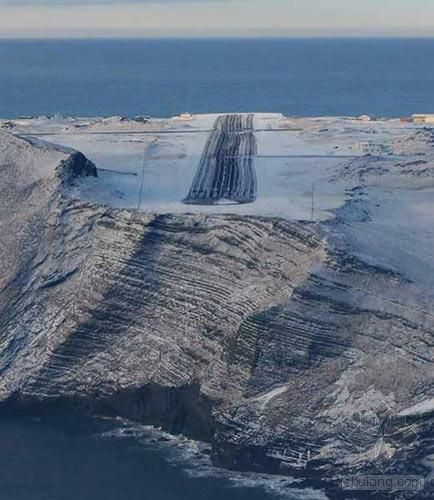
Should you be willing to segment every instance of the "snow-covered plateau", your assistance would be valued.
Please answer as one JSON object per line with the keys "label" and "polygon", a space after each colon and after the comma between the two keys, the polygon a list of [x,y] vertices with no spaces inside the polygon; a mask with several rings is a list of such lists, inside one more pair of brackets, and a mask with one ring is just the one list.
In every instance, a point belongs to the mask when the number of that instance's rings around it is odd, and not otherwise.
{"label": "snow-covered plateau", "polygon": [[231,470],[288,475],[325,490],[332,498],[348,498],[341,488],[342,477],[355,473],[419,474],[425,477],[425,490],[417,492],[418,498],[432,498],[434,395],[433,335],[434,325],[434,128],[396,120],[373,120],[343,117],[293,118],[275,114],[184,115],[170,119],[82,118],[32,118],[0,121],[0,413],[64,411],[120,417],[210,443],[212,460],[217,465]]}

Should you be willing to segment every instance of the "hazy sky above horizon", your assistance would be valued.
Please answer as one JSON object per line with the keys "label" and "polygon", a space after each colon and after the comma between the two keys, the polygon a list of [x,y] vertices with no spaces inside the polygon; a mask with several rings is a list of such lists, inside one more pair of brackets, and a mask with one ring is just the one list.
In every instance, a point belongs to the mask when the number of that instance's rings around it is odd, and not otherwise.
{"label": "hazy sky above horizon", "polygon": [[434,36],[434,0],[0,0],[0,37],[74,37],[107,36],[133,37],[140,36],[343,36]]}

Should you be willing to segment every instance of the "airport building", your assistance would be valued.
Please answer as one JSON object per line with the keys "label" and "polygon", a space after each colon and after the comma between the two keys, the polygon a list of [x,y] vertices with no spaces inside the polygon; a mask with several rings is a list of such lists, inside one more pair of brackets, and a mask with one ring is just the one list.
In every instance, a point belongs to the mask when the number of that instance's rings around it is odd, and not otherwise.
{"label": "airport building", "polygon": [[413,114],[412,117],[412,121],[415,123],[434,123],[434,114]]}

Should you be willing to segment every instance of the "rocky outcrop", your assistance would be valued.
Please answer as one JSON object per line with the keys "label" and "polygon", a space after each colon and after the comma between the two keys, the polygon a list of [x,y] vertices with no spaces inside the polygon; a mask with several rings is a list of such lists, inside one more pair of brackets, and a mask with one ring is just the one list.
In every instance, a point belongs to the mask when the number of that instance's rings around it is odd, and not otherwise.
{"label": "rocky outcrop", "polygon": [[[434,330],[433,299],[397,273],[367,263],[351,254],[344,244],[325,237],[325,228],[273,218],[224,215],[157,215],[92,206],[68,197],[69,186],[76,176],[97,175],[93,165],[81,155],[30,143],[2,133],[0,140],[0,230],[8,236],[0,241],[0,412],[72,411],[120,415],[212,442],[214,462],[229,468],[293,474],[335,482],[344,472],[401,469],[403,452],[408,453],[407,472],[427,471],[426,459],[432,452],[432,411],[416,412],[414,407],[432,397],[432,334]],[[386,445],[377,454],[378,442]]]}
{"label": "rocky outcrop", "polygon": [[58,175],[66,185],[70,185],[75,179],[89,176],[96,177],[98,176],[96,166],[83,155],[82,153],[74,151],[70,155],[67,160],[63,160],[60,164],[58,170]]}
{"label": "rocky outcrop", "polygon": [[[254,331],[260,350],[248,360],[244,349],[244,359],[251,367],[251,374],[243,402],[228,406],[218,415],[214,451],[216,460],[228,467],[246,470],[255,469],[332,478],[336,473],[381,470],[398,472],[404,465],[402,454],[405,447],[407,473],[421,471],[417,466],[420,438],[432,424],[432,416],[427,415],[409,426],[408,419],[395,418],[413,399],[426,398],[432,392],[432,336],[434,320],[428,301],[415,291],[411,285],[400,277],[369,266],[340,254],[331,253],[326,264],[311,274],[303,284],[295,289],[290,302],[255,316],[249,322],[249,332]],[[382,443],[388,447],[388,453],[377,447]],[[432,442],[424,450],[429,455]],[[407,458],[413,453],[413,462]],[[244,362],[239,356],[236,362]]]}

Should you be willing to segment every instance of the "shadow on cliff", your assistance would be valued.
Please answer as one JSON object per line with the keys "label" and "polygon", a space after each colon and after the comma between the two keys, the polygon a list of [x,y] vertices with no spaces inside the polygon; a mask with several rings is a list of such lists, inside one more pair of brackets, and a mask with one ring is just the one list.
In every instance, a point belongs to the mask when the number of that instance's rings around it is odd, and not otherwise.
{"label": "shadow on cliff", "polygon": [[[185,230],[184,226],[179,227],[165,215],[156,215],[146,227],[146,231],[137,243],[135,249],[113,282],[104,292],[98,306],[90,312],[90,317],[78,325],[52,354],[48,363],[23,391],[18,391],[1,404],[1,413],[41,415],[74,413],[83,416],[99,415],[118,416],[161,427],[173,434],[184,434],[193,438],[211,441],[214,426],[211,414],[211,403],[201,395],[199,382],[178,387],[165,386],[152,382],[143,386],[118,388],[112,391],[99,388],[90,392],[83,390],[81,395],[77,386],[73,386],[70,391],[62,386],[61,377],[66,374],[71,381],[71,373],[79,371],[82,364],[108,349],[135,321],[149,295],[149,276],[154,274],[158,276],[159,270],[155,267],[162,243],[167,236],[160,229],[172,232]],[[122,284],[122,277],[130,273],[133,268],[136,286],[132,296]],[[99,222],[116,231],[115,223],[109,220]],[[159,283],[152,280],[152,294],[158,293]],[[49,388],[48,397],[38,395],[45,386]],[[50,291],[55,293],[55,284]]]}

